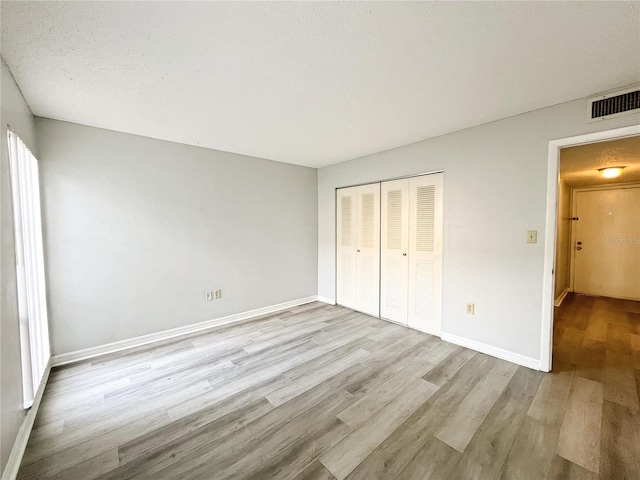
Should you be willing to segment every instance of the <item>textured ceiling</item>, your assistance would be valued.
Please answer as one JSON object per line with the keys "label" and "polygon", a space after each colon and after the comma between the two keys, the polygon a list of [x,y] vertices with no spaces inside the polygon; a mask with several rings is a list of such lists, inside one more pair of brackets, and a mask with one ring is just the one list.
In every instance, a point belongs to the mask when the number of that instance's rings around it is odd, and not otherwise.
{"label": "textured ceiling", "polygon": [[[586,186],[624,182],[640,182],[640,136],[626,138],[565,148],[561,150],[560,176],[569,186]],[[597,169],[614,166],[625,166],[621,176],[615,179],[606,179],[601,176]]]}
{"label": "textured ceiling", "polygon": [[403,145],[430,137],[634,83],[640,80],[640,2],[378,2],[317,3],[223,2],[5,2],[1,3],[2,53],[35,115],[292,163],[318,167]]}

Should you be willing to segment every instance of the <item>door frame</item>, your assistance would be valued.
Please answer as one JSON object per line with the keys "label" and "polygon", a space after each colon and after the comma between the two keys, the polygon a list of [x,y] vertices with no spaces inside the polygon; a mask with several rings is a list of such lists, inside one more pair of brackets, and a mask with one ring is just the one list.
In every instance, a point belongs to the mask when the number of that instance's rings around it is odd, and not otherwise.
{"label": "door frame", "polygon": [[547,187],[546,218],[543,276],[542,307],[541,348],[540,361],[540,370],[546,372],[551,370],[552,361],[555,273],[557,228],[560,152],[562,148],[640,135],[640,124],[549,141],[548,154]]}

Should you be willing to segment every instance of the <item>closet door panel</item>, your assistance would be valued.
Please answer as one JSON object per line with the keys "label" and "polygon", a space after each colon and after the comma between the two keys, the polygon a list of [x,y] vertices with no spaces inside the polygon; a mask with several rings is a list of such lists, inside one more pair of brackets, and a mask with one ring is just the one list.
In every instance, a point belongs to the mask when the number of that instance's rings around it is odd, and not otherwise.
{"label": "closet door panel", "polygon": [[357,282],[356,309],[362,312],[379,317],[380,264],[380,183],[357,187],[357,224],[356,228],[357,244]]}
{"label": "closet door panel", "polygon": [[408,324],[412,327],[425,332],[436,335],[440,335],[441,317],[442,250],[443,174],[435,174],[418,177],[410,178],[409,250]]}
{"label": "closet door panel", "polygon": [[381,293],[380,312],[381,317],[398,322],[406,324],[408,312],[408,275],[409,259],[408,255],[409,241],[409,178],[381,183],[381,274],[380,289]]}
{"label": "closet door panel", "polygon": [[356,211],[357,207],[357,190],[355,186],[351,188],[338,189],[336,199],[337,221],[336,227],[337,253],[336,298],[336,303],[343,306],[354,309],[356,308],[357,272],[357,237],[356,233],[357,217]]}

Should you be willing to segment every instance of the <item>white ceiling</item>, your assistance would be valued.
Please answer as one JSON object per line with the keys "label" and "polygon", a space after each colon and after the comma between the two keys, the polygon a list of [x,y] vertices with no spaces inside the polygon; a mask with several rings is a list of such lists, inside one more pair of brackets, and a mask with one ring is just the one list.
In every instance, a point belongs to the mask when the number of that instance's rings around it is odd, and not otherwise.
{"label": "white ceiling", "polygon": [[297,164],[320,167],[640,81],[640,2],[422,2],[277,3],[265,2],[5,2],[1,3],[2,53],[35,115]]}
{"label": "white ceiling", "polygon": [[[640,136],[619,139],[561,149],[560,166],[560,178],[571,186],[586,186],[625,182],[640,182]],[[601,176],[597,169],[614,166],[621,166],[625,167],[620,177],[613,179],[607,179]]]}

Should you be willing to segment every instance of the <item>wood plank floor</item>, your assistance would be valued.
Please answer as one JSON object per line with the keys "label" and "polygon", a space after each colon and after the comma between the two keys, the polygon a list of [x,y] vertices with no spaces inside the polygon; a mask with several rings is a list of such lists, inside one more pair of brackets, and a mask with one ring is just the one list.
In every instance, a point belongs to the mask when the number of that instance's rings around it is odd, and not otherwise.
{"label": "wood plank floor", "polygon": [[19,473],[18,479],[356,479],[640,479],[640,421],[638,415],[638,389],[640,385],[640,303],[570,295],[555,316],[555,373],[544,374],[459,347],[430,336],[336,306],[312,303],[238,325],[53,369]]}

